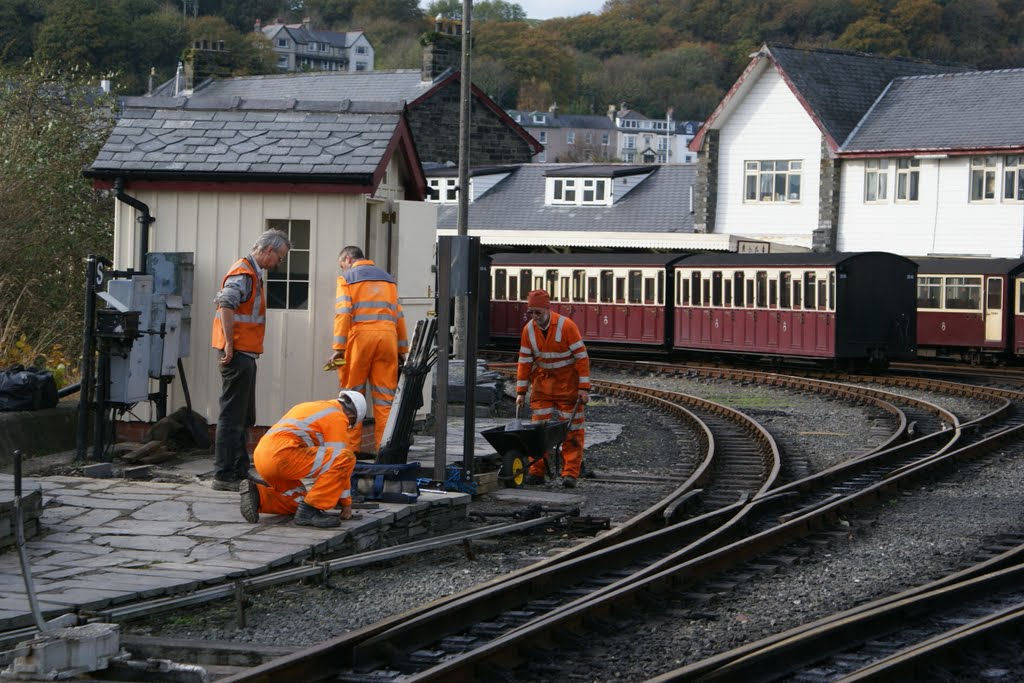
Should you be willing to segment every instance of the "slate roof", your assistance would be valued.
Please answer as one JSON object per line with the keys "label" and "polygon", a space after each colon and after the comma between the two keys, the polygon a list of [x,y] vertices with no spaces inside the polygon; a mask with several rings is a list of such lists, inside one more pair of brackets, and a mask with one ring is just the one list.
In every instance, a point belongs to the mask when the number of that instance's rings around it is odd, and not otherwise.
{"label": "slate roof", "polygon": [[839,145],[843,143],[875,101],[893,79],[907,76],[965,71],[964,67],[942,65],[899,58],[889,58],[843,51],[820,49],[802,49],[770,44],[763,48],[810,107],[826,133]]}
{"label": "slate roof", "polygon": [[196,97],[188,98],[137,97],[124,100],[125,110],[86,175],[97,178],[202,179],[289,182],[349,182],[367,184],[380,166],[403,121],[403,108],[393,105],[388,109],[347,102],[312,102],[308,101]]}
{"label": "slate roof", "polygon": [[389,71],[293,73],[256,76],[246,76],[206,81],[194,89],[193,96],[283,99],[308,99],[315,93],[316,100],[409,103],[425,94],[435,86],[435,82],[421,80],[420,70],[404,69]]}
{"label": "slate roof", "polygon": [[863,152],[905,150],[920,151],[941,151],[1022,148],[1024,144],[1024,117],[1021,113],[1024,102],[1024,69],[958,73],[900,78],[894,80],[859,126],[841,148],[842,152]]}
{"label": "slate roof", "polygon": [[[638,232],[693,233],[693,219],[689,204],[690,191],[696,177],[696,165],[690,164],[652,166],[653,172],[637,187],[612,206],[561,206],[545,205],[545,178],[558,172],[560,168],[572,170],[576,165],[544,164],[525,164],[469,205],[468,225],[472,231],[489,230],[598,232]],[[438,229],[457,228],[458,204],[439,204],[437,223]]]}
{"label": "slate roof", "polygon": [[302,24],[270,24],[260,29],[269,38],[282,29],[288,33],[298,44],[307,44],[311,42],[324,43],[343,49],[355,43],[359,36],[363,35],[363,31],[347,32],[337,32],[311,29]]}

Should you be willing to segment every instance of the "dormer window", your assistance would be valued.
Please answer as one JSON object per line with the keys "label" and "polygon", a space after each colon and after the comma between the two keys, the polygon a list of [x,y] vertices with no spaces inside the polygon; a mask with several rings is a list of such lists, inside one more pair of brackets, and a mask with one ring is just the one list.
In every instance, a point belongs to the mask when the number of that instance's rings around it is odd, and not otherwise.
{"label": "dormer window", "polygon": [[611,205],[609,178],[547,178],[548,203],[555,205]]}
{"label": "dormer window", "polygon": [[532,117],[532,123],[537,124],[543,125],[546,121],[546,116],[543,114],[534,114]]}
{"label": "dormer window", "polygon": [[459,183],[458,178],[429,178],[428,185],[433,191],[433,197],[428,197],[428,201],[446,204],[457,203],[459,194]]}

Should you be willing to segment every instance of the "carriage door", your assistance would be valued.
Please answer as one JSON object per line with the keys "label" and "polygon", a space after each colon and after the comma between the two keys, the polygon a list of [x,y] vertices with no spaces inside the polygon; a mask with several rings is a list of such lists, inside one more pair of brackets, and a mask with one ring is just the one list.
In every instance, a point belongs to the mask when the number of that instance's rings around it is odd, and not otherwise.
{"label": "carriage door", "polygon": [[1004,321],[1002,301],[1003,277],[987,277],[986,282],[985,311],[985,342],[1000,342],[1003,338]]}

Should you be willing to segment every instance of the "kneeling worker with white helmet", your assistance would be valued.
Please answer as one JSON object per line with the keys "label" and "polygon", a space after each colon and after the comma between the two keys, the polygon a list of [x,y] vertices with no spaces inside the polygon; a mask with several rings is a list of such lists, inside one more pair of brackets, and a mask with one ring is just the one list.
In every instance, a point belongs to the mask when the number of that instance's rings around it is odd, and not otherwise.
{"label": "kneeling worker with white helmet", "polygon": [[[246,522],[257,523],[260,514],[293,514],[296,525],[321,528],[338,527],[341,521],[352,518],[350,482],[356,459],[355,453],[347,446],[350,430],[361,424],[366,413],[366,401],[361,393],[345,389],[334,399],[301,403],[289,410],[260,440],[254,452],[254,464],[259,475],[267,482],[266,486],[250,481],[243,481],[240,490],[240,510]],[[342,508],[339,516],[326,513],[340,502]],[[314,479],[314,484],[307,490],[302,479]]]}

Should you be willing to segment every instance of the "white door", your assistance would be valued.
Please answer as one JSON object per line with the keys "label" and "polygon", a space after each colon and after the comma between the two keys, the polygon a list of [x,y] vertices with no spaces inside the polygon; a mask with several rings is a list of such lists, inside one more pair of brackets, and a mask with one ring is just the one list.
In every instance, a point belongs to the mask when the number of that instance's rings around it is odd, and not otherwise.
{"label": "white door", "polygon": [[985,311],[985,338],[987,342],[999,342],[1003,340],[1004,321],[1003,306],[1003,277],[987,277],[986,282]]}

